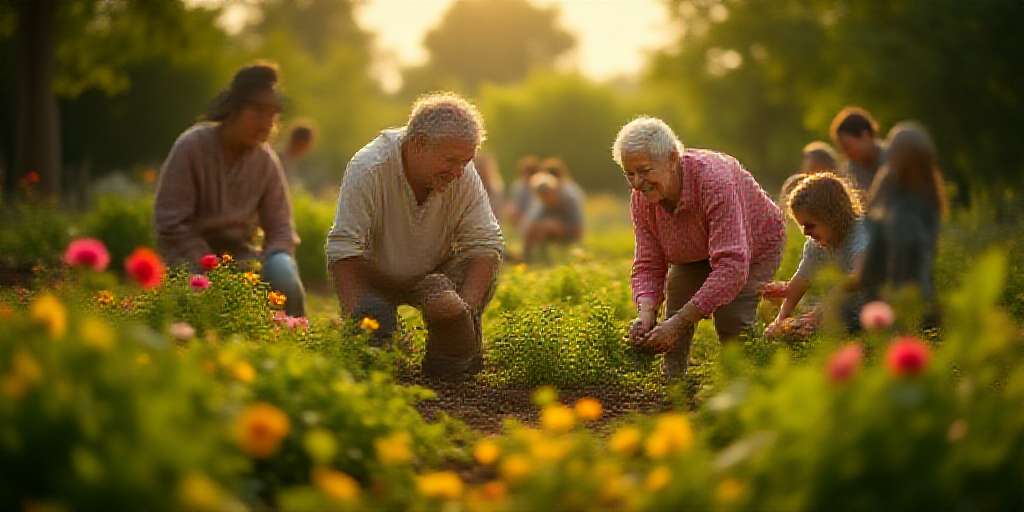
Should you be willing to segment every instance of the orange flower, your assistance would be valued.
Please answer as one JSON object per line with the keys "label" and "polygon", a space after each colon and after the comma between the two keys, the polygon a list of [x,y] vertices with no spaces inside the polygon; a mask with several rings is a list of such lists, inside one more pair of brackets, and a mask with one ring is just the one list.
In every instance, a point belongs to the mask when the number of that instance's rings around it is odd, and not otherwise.
{"label": "orange flower", "polygon": [[463,491],[463,483],[457,474],[451,471],[442,471],[438,472],[430,473],[417,477],[417,490],[426,497],[452,500],[460,497]]}
{"label": "orange flower", "polygon": [[340,471],[325,469],[317,469],[313,471],[312,479],[316,486],[321,491],[334,501],[343,502],[353,501],[359,497],[360,493],[360,486],[352,477]]}
{"label": "orange flower", "polygon": [[109,290],[101,290],[96,293],[95,298],[96,302],[102,306],[110,306],[114,304],[115,298],[113,293]]}
{"label": "orange flower", "polygon": [[242,275],[243,279],[251,285],[256,285],[260,282],[260,278],[259,274],[249,271],[251,272],[246,272]]}
{"label": "orange flower", "polygon": [[378,321],[370,317],[364,317],[360,323],[360,328],[371,332],[375,331],[381,327]]}
{"label": "orange flower", "polygon": [[270,303],[274,306],[281,307],[286,303],[287,299],[286,295],[282,293],[274,291],[268,292],[268,299]]}
{"label": "orange flower", "polygon": [[541,424],[545,430],[556,432],[564,432],[570,430],[573,426],[575,421],[573,414],[569,408],[560,404],[553,404],[544,408],[541,412]]}
{"label": "orange flower", "polygon": [[227,264],[231,264],[234,260],[234,259],[232,255],[228,253],[224,253],[221,257],[221,259],[222,263]]}
{"label": "orange flower", "polygon": [[577,401],[575,405],[575,411],[577,416],[584,421],[594,421],[600,418],[602,414],[602,407],[600,402],[595,399],[587,397]]}
{"label": "orange flower", "polygon": [[267,403],[261,402],[249,406],[238,418],[236,422],[236,439],[243,451],[248,454],[257,458],[266,458],[274,454],[277,450],[281,441],[290,432],[290,423],[287,415],[276,407]]}
{"label": "orange flower", "polygon": [[501,450],[498,444],[494,440],[486,439],[479,442],[474,449],[474,457],[481,465],[489,465],[494,463],[498,458],[500,456]]}
{"label": "orange flower", "polygon": [[128,275],[138,282],[142,287],[148,289],[158,287],[162,281],[164,273],[166,269],[161,259],[153,250],[143,247],[138,247],[125,261],[125,269]]}

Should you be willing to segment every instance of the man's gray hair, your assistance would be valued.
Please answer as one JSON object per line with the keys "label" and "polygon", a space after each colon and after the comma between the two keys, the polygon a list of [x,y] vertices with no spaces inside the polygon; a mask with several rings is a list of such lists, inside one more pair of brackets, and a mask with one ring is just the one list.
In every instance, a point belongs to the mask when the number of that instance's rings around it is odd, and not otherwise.
{"label": "man's gray hair", "polygon": [[421,96],[414,103],[406,128],[405,139],[421,136],[430,144],[435,144],[444,139],[452,139],[473,144],[478,147],[486,138],[486,133],[480,112],[471,102],[452,92],[437,92]]}
{"label": "man's gray hair", "polygon": [[657,162],[664,161],[675,151],[682,155],[684,148],[672,129],[662,119],[646,116],[641,116],[631,121],[622,127],[615,138],[612,150],[613,159],[621,168],[624,154],[631,154],[640,153],[645,154],[652,160]]}

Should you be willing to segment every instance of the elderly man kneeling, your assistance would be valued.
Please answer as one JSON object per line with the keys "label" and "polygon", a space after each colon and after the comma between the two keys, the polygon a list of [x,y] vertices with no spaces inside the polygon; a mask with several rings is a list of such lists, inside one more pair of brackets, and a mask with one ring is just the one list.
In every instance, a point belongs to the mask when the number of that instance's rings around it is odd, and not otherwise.
{"label": "elderly man kneeling", "polygon": [[[785,239],[784,217],[780,209],[734,157],[703,149],[685,149],[669,126],[657,118],[641,117],[622,127],[613,145],[613,158],[620,165],[631,188],[631,215],[636,242],[631,281],[638,317],[630,327],[630,338],[638,347],[665,353],[664,370],[669,378],[685,374],[694,328],[699,319],[713,315],[719,340],[730,340],[752,327],[759,299],[758,288],[772,278],[780,262]],[[658,308],[667,295],[665,320],[657,324]]]}
{"label": "elderly man kneeling", "polygon": [[479,371],[482,365],[481,313],[493,294],[504,245],[502,234],[472,160],[485,135],[481,116],[474,106],[452,93],[427,95],[415,102],[407,126],[383,131],[351,159],[342,181],[334,225],[327,236],[327,260],[343,313],[358,318],[371,317],[379,322],[375,340],[383,344],[396,330],[396,306],[407,303],[421,310],[428,330],[427,349],[423,364],[424,374],[444,378],[457,378]]}

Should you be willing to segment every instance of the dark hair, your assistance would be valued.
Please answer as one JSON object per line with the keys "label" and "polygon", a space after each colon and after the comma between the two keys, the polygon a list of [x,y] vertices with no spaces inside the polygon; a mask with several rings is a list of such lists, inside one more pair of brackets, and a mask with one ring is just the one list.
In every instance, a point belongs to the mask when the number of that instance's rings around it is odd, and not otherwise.
{"label": "dark hair", "polygon": [[889,197],[896,194],[916,195],[922,198],[941,215],[945,213],[947,206],[941,170],[938,166],[935,148],[931,138],[923,127],[917,123],[904,121],[899,123],[890,130],[887,137],[887,161],[876,177],[871,187],[869,206],[874,213],[882,214]]}
{"label": "dark hair", "polygon": [[257,94],[267,91],[271,91],[277,94],[278,70],[276,64],[260,61],[250,65],[246,66],[237,71],[228,88],[220,93],[211,103],[204,117],[207,121],[223,121],[240,110],[249,101]]}
{"label": "dark hair", "polygon": [[294,124],[290,131],[289,138],[289,142],[311,142],[315,135],[315,130],[311,125],[301,122]]}
{"label": "dark hair", "polygon": [[839,134],[845,134],[855,136],[859,136],[865,131],[869,132],[873,137],[878,131],[878,124],[867,110],[856,106],[846,106],[833,118],[830,129],[831,136],[834,142],[839,146]]}

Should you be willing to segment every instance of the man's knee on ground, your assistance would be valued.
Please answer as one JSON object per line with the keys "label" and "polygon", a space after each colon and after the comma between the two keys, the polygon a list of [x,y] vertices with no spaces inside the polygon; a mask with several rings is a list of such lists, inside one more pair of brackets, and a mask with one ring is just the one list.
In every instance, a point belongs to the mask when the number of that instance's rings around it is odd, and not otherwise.
{"label": "man's knee on ground", "polygon": [[442,321],[452,320],[468,312],[469,308],[459,295],[453,290],[448,290],[433,294],[424,302],[422,311],[424,318],[427,322]]}

